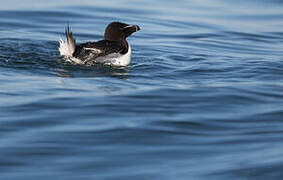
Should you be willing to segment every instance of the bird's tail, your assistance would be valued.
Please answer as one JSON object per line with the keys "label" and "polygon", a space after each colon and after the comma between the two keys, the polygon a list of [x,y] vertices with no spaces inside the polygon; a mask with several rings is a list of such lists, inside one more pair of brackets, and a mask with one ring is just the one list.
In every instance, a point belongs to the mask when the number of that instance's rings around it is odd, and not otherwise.
{"label": "bird's tail", "polygon": [[68,25],[66,28],[65,35],[66,33],[66,41],[64,41],[60,36],[59,41],[59,49],[58,47],[61,56],[70,57],[72,57],[74,52],[75,52],[76,47],[76,43],[74,37],[73,39],[72,31],[71,33],[70,29]]}

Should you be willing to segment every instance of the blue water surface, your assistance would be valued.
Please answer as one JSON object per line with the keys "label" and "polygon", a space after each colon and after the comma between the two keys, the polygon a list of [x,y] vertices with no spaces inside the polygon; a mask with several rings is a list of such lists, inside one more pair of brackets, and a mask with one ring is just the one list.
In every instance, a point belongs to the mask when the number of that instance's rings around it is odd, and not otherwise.
{"label": "blue water surface", "polygon": [[[11,0],[0,2],[0,179],[7,180],[17,179],[40,180],[139,179],[172,179],[176,180],[201,179],[230,180],[255,179],[283,179],[283,1],[275,0],[251,0],[243,1],[222,0],[208,1],[187,0],[171,1],[167,0],[147,1],[118,0],[114,1],[72,0],[65,1],[51,0]],[[73,65],[66,62],[58,55],[58,38],[63,35],[65,26],[69,23],[78,43],[102,40],[105,27],[112,21],[120,21],[141,26],[141,30],[128,38],[132,48],[132,64],[127,68],[117,68]]]}

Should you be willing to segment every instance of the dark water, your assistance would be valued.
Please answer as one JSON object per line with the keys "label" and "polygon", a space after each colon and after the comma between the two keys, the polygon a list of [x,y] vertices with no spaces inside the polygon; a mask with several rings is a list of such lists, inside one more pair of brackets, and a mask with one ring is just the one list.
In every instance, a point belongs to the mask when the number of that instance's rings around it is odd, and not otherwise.
{"label": "dark water", "polygon": [[[17,179],[41,180],[84,179],[254,179],[283,179],[283,1],[252,0],[244,1],[221,0],[211,1],[184,0],[176,1],[133,1],[127,0],[100,2],[90,1],[72,1],[8,0],[0,3],[0,180]],[[143,29],[129,38],[132,48],[132,64],[125,69],[93,67],[85,67],[66,63],[59,57],[57,40],[64,30],[65,24],[70,23],[78,42],[101,39],[106,25],[112,20],[116,20],[139,25]]]}

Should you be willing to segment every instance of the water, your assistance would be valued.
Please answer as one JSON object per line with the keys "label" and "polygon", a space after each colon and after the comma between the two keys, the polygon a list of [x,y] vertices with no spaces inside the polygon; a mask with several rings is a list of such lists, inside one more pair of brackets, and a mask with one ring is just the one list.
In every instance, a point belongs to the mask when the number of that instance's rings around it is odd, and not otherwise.
{"label": "water", "polygon": [[[283,52],[283,4],[280,0],[266,1],[262,0],[234,1],[217,0],[213,1],[182,0],[178,1],[135,1],[125,0],[101,2],[95,2],[91,0],[79,1],[51,1],[27,0],[23,3],[19,0],[0,2],[0,157],[0,180],[17,179],[41,180],[84,179],[252,179],[283,179],[283,173]],[[139,25],[142,29],[128,39],[132,47],[132,65],[124,69],[95,67],[85,67],[66,63],[59,57],[57,40],[69,22],[78,43],[102,39],[105,26],[115,20]]]}

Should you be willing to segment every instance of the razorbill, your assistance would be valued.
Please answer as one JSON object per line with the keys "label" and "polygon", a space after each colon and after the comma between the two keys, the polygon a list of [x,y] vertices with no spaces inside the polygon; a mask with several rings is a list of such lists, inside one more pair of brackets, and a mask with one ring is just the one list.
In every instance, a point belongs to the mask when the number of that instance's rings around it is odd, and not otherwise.
{"label": "razorbill", "polygon": [[61,37],[59,40],[59,49],[60,55],[65,57],[69,61],[79,64],[92,65],[97,63],[101,63],[110,65],[115,66],[126,66],[130,64],[131,58],[131,45],[127,42],[126,38],[130,36],[133,33],[140,30],[140,27],[137,25],[129,25],[124,23],[118,22],[112,22],[106,27],[104,35],[104,39],[96,42],[87,42],[76,46],[76,42],[68,25],[65,32],[66,36],[66,42]]}

